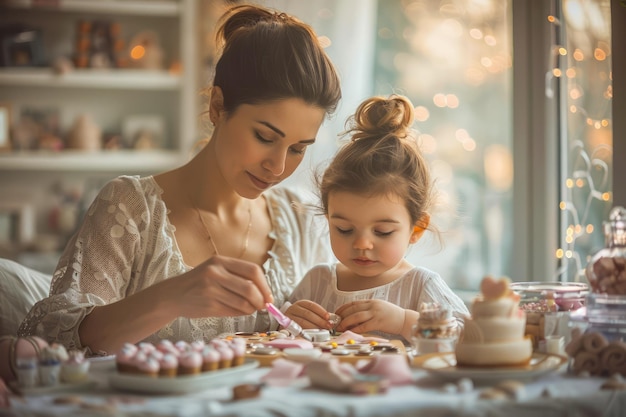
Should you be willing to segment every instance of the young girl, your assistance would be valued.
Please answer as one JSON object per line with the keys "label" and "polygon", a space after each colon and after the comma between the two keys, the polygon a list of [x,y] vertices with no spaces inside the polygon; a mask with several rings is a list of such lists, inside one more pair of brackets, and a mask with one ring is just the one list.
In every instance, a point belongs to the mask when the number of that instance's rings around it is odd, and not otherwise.
{"label": "young girl", "polygon": [[462,300],[452,292],[440,275],[428,269],[411,265],[404,257],[409,245],[416,243],[430,226],[430,211],[433,200],[433,188],[428,166],[411,132],[414,114],[411,102],[405,97],[394,95],[387,99],[379,97],[369,98],[361,104],[352,118],[351,141],[341,149],[318,181],[322,210],[329,223],[332,249],[339,263],[318,265],[307,273],[290,297],[291,304],[285,313],[305,328],[330,328],[328,312],[334,312],[342,318],[337,331],[351,330],[357,333],[375,332],[390,336],[401,336],[410,341],[412,327],[419,316],[418,309],[422,302],[438,302],[442,307],[450,309],[461,326],[463,316],[469,314]]}

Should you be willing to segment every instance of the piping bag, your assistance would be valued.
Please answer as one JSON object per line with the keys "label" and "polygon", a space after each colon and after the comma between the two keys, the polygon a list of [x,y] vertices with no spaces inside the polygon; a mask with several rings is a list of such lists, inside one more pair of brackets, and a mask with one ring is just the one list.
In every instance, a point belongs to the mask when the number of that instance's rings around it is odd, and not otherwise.
{"label": "piping bag", "polygon": [[307,340],[312,341],[312,338],[308,334],[304,333],[302,327],[297,323],[288,317],[283,314],[278,308],[271,303],[266,303],[266,307],[268,312],[274,317],[283,328],[289,331],[292,335],[296,336],[300,336]]}

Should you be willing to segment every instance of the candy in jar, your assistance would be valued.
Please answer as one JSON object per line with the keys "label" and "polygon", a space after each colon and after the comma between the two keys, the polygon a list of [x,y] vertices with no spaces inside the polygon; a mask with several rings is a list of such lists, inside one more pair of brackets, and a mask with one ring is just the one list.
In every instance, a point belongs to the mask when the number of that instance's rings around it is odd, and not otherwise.
{"label": "candy in jar", "polygon": [[618,295],[626,295],[626,209],[619,206],[612,209],[609,216],[609,221],[604,222],[605,248],[602,249],[593,256],[587,266],[585,272],[593,293],[598,293]]}

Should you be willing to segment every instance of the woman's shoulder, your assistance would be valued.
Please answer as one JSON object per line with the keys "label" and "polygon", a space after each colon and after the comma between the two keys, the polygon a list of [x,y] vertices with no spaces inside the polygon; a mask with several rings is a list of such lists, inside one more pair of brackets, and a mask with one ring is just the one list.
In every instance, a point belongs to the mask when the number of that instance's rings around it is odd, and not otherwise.
{"label": "woman's shoulder", "polygon": [[102,187],[99,193],[99,198],[107,200],[118,199],[120,195],[126,197],[138,194],[146,195],[161,194],[161,190],[152,176],[141,177],[139,176],[121,175],[110,180]]}

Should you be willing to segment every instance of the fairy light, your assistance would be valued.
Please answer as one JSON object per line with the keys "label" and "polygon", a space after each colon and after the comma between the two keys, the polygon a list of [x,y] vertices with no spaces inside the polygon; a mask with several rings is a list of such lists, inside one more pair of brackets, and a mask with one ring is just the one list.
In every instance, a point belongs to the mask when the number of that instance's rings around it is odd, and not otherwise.
{"label": "fairy light", "polygon": [[[603,8],[609,4],[608,0],[597,2],[587,0],[564,3],[563,15],[567,17],[561,22],[556,15],[549,14],[546,21],[555,26],[566,25],[567,44],[550,46],[554,57],[550,73],[555,79],[566,77],[567,81],[557,81],[566,90],[568,142],[567,174],[563,181],[563,194],[558,204],[561,215],[567,225],[562,231],[562,247],[556,250],[555,255],[561,262],[557,275],[564,275],[566,280],[580,277],[590,256],[603,241],[602,228],[591,222],[602,222],[597,217],[597,213],[608,213],[612,200],[610,177],[611,151],[611,134],[606,130],[611,127],[610,104],[612,93],[610,65],[611,47],[610,31],[594,31],[592,19],[605,19]],[[600,207],[595,201],[604,204]]]}
{"label": "fairy light", "polygon": [[135,60],[139,60],[144,57],[145,53],[145,49],[143,45],[136,45],[131,49],[130,53],[130,57]]}
{"label": "fairy light", "polygon": [[418,106],[414,108],[415,112],[415,119],[419,122],[423,122],[427,121],[430,117],[430,113],[428,109],[426,107],[422,106]]}

